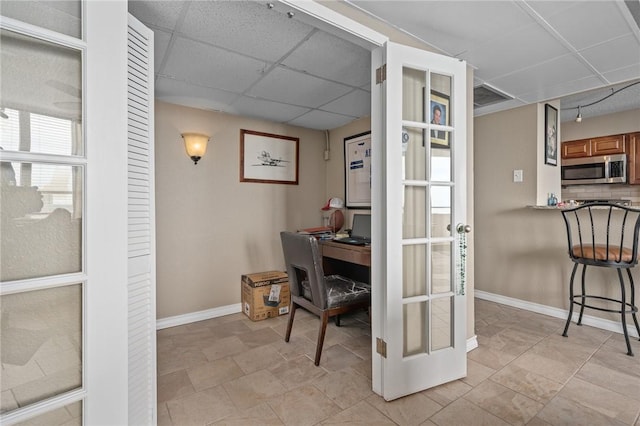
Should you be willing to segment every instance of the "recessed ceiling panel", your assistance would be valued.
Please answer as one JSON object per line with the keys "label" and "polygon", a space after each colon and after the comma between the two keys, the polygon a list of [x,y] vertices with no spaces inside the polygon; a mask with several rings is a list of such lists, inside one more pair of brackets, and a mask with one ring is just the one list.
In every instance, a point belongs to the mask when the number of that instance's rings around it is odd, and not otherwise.
{"label": "recessed ceiling panel", "polygon": [[[368,83],[371,66],[371,56],[369,51],[361,47],[324,32],[317,31],[297,49],[281,63],[285,66],[317,76],[357,87]],[[327,52],[331,52],[331,57],[327,56]]]}
{"label": "recessed ceiling panel", "polygon": [[304,114],[310,109],[301,107],[246,97],[242,96],[232,105],[237,114],[244,116],[260,118],[276,122],[286,122]]}
{"label": "recessed ceiling panel", "polygon": [[359,117],[370,116],[371,110],[371,101],[370,103],[371,96],[369,92],[358,90],[354,90],[354,91],[343,96],[323,106],[321,109],[324,110],[355,117]]}
{"label": "recessed ceiling panel", "polygon": [[264,62],[204,44],[182,38],[178,38],[173,45],[166,65],[162,73],[167,76],[181,80],[212,88],[216,88],[234,92],[241,93],[262,76],[262,72],[269,66]]}
{"label": "recessed ceiling panel", "polygon": [[627,35],[583,50],[579,52],[583,57],[601,73],[628,66],[640,64],[640,43],[632,33]]}
{"label": "recessed ceiling panel", "polygon": [[248,95],[294,105],[316,108],[321,106],[349,92],[351,88],[340,84],[334,83],[311,76],[279,67],[275,69],[251,89]]}
{"label": "recessed ceiling panel", "polygon": [[[503,38],[486,43],[459,56],[478,67],[475,72],[478,77],[488,81],[504,75],[557,57],[570,52],[539,25],[533,24],[507,34]],[[500,88],[508,92],[507,88]]]}
{"label": "recessed ceiling panel", "polygon": [[210,110],[221,111],[235,113],[234,109],[230,105],[233,101],[237,99],[238,95],[232,93],[186,83],[182,81],[173,80],[168,78],[161,77],[156,80],[155,87],[155,97],[160,100],[172,103]]}
{"label": "recessed ceiling panel", "polygon": [[187,1],[128,1],[128,11],[139,20],[147,25],[160,27],[172,31],[174,30],[181,11]]}
{"label": "recessed ceiling panel", "polygon": [[287,124],[308,128],[320,130],[330,130],[344,125],[354,120],[354,117],[345,116],[317,110],[314,110],[290,122]]}
{"label": "recessed ceiling panel", "polygon": [[[630,33],[631,31],[619,8],[612,1],[582,1],[569,8],[561,10],[557,13],[551,13],[544,17],[550,25],[565,39],[578,50]],[[536,4],[545,2],[531,2],[532,7],[536,8]],[[563,3],[561,2],[547,2],[551,3]]]}
{"label": "recessed ceiling panel", "polygon": [[517,97],[523,94],[540,91],[547,87],[552,86],[560,85],[567,82],[591,76],[592,72],[580,61],[572,55],[565,55],[565,56],[528,68],[494,80],[490,81],[490,84],[503,90]]}
{"label": "recessed ceiling panel", "polygon": [[503,102],[489,105],[483,107],[479,107],[474,109],[474,116],[481,116],[487,114],[518,107],[526,105],[526,103],[518,99],[514,99],[512,100]]}
{"label": "recessed ceiling panel", "polygon": [[296,46],[311,32],[313,28],[296,20],[290,19],[281,13],[267,7],[267,2],[239,1],[192,1],[179,31],[187,36],[253,57],[275,62]]}

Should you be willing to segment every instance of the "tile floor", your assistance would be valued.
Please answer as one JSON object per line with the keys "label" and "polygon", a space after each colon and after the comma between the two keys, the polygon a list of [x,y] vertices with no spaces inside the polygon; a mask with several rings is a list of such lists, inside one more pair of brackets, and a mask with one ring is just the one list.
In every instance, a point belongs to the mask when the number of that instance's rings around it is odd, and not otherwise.
{"label": "tile floor", "polygon": [[640,425],[640,341],[633,339],[634,357],[627,357],[623,336],[591,327],[571,325],[568,339],[560,335],[565,321],[485,301],[476,300],[476,324],[479,347],[468,354],[468,374],[466,378],[387,403],[371,391],[370,372],[370,333],[366,314],[345,317],[340,328],[332,324],[328,329],[320,368],[313,365],[318,319],[302,310],[298,310],[290,344],[283,341],[287,316],[253,323],[241,313],[158,331],[158,425],[328,425],[332,424],[367,425]]}

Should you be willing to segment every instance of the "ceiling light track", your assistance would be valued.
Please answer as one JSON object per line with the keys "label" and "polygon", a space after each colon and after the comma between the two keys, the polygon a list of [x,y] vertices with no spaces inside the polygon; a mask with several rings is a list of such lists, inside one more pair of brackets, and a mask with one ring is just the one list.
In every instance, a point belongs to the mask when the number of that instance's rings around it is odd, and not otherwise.
{"label": "ceiling light track", "polygon": [[612,88],[610,93],[602,98],[590,103],[584,105],[580,105],[573,107],[565,108],[566,110],[570,110],[577,109],[578,113],[575,120],[576,122],[580,123],[582,120],[581,110],[586,107],[592,106],[597,104],[630,87],[640,84],[640,80],[630,84],[616,90]]}

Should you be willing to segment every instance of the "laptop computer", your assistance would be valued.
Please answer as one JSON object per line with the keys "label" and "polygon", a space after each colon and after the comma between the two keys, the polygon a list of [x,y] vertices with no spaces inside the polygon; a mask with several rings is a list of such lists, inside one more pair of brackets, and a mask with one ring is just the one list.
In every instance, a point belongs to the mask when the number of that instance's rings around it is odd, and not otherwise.
{"label": "laptop computer", "polygon": [[347,244],[356,245],[366,245],[371,243],[371,216],[363,214],[355,214],[353,218],[352,227],[352,231],[350,237],[339,238],[334,240],[334,241]]}

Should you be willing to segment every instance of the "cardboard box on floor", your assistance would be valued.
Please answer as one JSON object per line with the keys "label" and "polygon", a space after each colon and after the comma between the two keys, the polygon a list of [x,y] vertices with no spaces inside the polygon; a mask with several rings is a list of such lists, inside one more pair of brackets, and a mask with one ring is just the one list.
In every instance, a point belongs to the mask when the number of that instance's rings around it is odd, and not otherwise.
{"label": "cardboard box on floor", "polygon": [[252,321],[257,321],[289,313],[290,293],[287,273],[279,271],[268,271],[264,272],[242,275],[241,284],[242,288],[241,292],[242,310]]}

